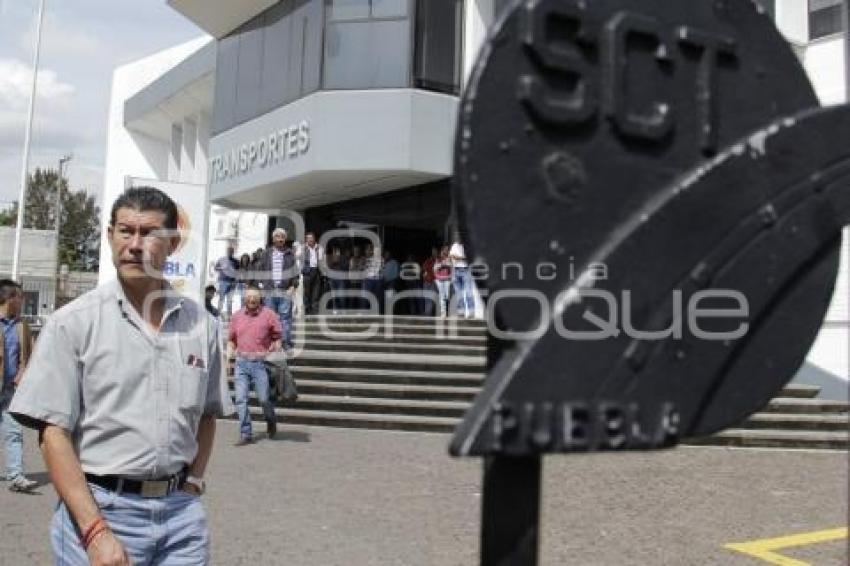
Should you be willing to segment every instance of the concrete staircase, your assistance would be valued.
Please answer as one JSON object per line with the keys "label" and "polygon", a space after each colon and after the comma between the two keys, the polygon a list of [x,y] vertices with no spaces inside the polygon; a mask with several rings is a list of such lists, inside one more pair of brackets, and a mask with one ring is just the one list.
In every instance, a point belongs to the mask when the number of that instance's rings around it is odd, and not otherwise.
{"label": "concrete staircase", "polygon": [[817,449],[850,449],[850,407],[849,403],[817,399],[819,387],[792,384],[787,387],[760,412],[753,415],[739,427],[728,429],[712,436],[689,442],[692,444],[749,447],[802,448]]}
{"label": "concrete staircase", "polygon": [[[486,327],[483,321],[421,317],[343,316],[310,317],[297,321],[296,334],[298,349],[290,364],[300,392],[296,406],[276,409],[280,422],[294,424],[434,432],[452,432],[480,389],[485,376]],[[788,387],[761,412],[753,416],[740,427],[689,443],[734,446],[816,448],[849,448],[848,435],[849,404],[817,400],[818,388],[797,385]],[[262,419],[259,409],[252,406],[253,418]]]}
{"label": "concrete staircase", "polygon": [[[296,323],[296,353],[290,364],[298,386],[299,398],[295,406],[277,409],[280,422],[294,424],[451,433],[479,391],[485,375],[486,327],[483,321],[400,316],[390,317],[344,315],[327,317],[309,316]],[[258,408],[252,407],[255,418],[262,419]]]}

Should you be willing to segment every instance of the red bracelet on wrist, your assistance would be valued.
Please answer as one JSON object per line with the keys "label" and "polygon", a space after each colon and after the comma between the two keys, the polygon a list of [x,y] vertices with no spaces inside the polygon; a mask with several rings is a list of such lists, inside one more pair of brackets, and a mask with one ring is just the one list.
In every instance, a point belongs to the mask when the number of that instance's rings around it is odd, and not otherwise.
{"label": "red bracelet on wrist", "polygon": [[96,539],[96,537],[105,532],[109,530],[108,526],[104,523],[100,527],[96,529],[92,532],[87,540],[84,545],[84,550],[87,551],[92,542]]}
{"label": "red bracelet on wrist", "polygon": [[84,549],[87,550],[91,543],[97,535],[98,535],[109,528],[102,517],[98,517],[82,536],[81,543]]}

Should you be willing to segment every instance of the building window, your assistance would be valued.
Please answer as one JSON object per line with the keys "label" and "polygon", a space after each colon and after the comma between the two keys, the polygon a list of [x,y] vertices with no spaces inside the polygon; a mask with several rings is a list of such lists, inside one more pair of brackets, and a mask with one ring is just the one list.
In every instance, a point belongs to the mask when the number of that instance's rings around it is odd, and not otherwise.
{"label": "building window", "polygon": [[325,53],[323,87],[328,89],[388,88],[409,86],[410,72],[411,23],[408,15],[410,0],[326,0]]}
{"label": "building window", "polygon": [[766,13],[770,16],[771,20],[775,20],[775,0],[756,0],[757,3],[763,8]]}
{"label": "building window", "polygon": [[461,72],[463,4],[462,0],[424,0],[417,3],[414,78],[414,86],[448,93],[457,94],[459,90]]}
{"label": "building window", "polygon": [[409,9],[409,0],[327,0],[327,17],[329,21],[337,21],[376,18],[399,18],[407,17]]}
{"label": "building window", "polygon": [[29,316],[34,316],[38,314],[39,295],[38,291],[24,291],[23,309],[23,314]]}
{"label": "building window", "polygon": [[272,7],[244,24],[228,36],[218,41],[213,123],[212,134],[216,135],[303,97],[319,89],[420,88],[455,94],[459,91],[462,53],[463,0],[281,0]]}
{"label": "building window", "polygon": [[329,21],[333,21],[355,19],[368,19],[371,14],[371,4],[370,0],[330,0],[327,6],[327,17]]}
{"label": "building window", "polygon": [[842,32],[844,28],[843,21],[843,13],[842,0],[809,0],[809,39],[813,40]]}
{"label": "building window", "polygon": [[218,41],[213,128],[214,135],[304,96],[319,89],[323,38],[323,0],[282,0],[270,9],[247,22],[231,34]]}

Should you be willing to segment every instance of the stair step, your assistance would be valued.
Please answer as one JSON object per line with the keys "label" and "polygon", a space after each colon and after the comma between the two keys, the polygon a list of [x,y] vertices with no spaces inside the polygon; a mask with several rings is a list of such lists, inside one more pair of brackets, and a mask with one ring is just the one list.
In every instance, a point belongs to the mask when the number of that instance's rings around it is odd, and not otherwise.
{"label": "stair step", "polygon": [[[303,410],[295,408],[275,409],[278,421],[287,424],[336,427],[426,432],[434,432],[447,433],[452,432],[459,423],[460,419],[441,417],[430,417],[342,412]],[[260,407],[251,407],[250,412],[253,421],[264,421]]]}
{"label": "stair step", "polygon": [[317,366],[292,368],[294,377],[299,384],[309,380],[330,381],[352,383],[386,384],[428,386],[479,387],[483,384],[484,372],[452,372],[440,371],[392,370],[360,368]]}
{"label": "stair step", "polygon": [[324,333],[312,331],[306,332],[296,326],[294,336],[296,340],[303,340],[310,344],[313,340],[332,340],[343,344],[350,341],[369,342],[428,344],[463,345],[468,345],[486,347],[488,339],[487,335],[453,336],[441,336],[430,334],[403,334],[393,333],[390,337],[386,337],[381,333],[360,338],[356,335],[345,334],[330,336]]}
{"label": "stair step", "polygon": [[409,400],[377,398],[365,398],[317,395],[299,395],[296,408],[307,410],[366,413],[371,414],[376,413],[383,414],[448,417],[461,418],[468,409],[471,404],[466,402]]}
{"label": "stair step", "polygon": [[375,352],[447,355],[478,355],[482,356],[486,354],[486,349],[483,344],[474,346],[468,345],[460,345],[441,343],[420,344],[414,343],[401,343],[378,341],[321,340],[311,340],[306,343],[306,347],[312,350],[328,350],[354,352]]}
{"label": "stair step", "polygon": [[736,429],[729,429],[709,437],[688,440],[686,444],[699,445],[710,445],[752,447],[802,448],[813,449],[839,449],[846,450],[850,445],[850,435],[846,432],[783,430],[764,429],[760,430]]}
{"label": "stair step", "polygon": [[444,337],[462,336],[460,337],[487,336],[487,330],[485,326],[477,327],[458,326],[450,323],[426,326],[427,325],[393,324],[389,325],[383,322],[364,323],[332,322],[327,323],[296,321],[295,326],[296,331],[317,332],[330,336],[334,334],[343,335],[377,335],[389,338],[396,334],[405,335],[420,335]]}
{"label": "stair step", "polygon": [[816,415],[806,414],[764,413],[758,413],[747,419],[743,427],[749,429],[771,429],[794,430],[823,431],[850,431],[850,421],[847,415],[817,414]]}
{"label": "stair step", "polygon": [[808,385],[790,383],[785,386],[780,394],[781,397],[790,398],[816,398],[820,391],[820,387]]}
{"label": "stair step", "polygon": [[840,401],[836,401],[817,399],[784,397],[779,397],[772,400],[761,412],[798,413],[821,414],[845,414],[850,413],[850,403]]}
{"label": "stair step", "polygon": [[342,314],[338,315],[308,315],[296,320],[308,323],[319,323],[324,322],[338,324],[371,324],[375,323],[384,324],[390,321],[396,325],[419,326],[454,325],[459,327],[486,328],[487,322],[482,319],[471,319],[452,317],[447,318],[423,316],[395,315],[391,317],[383,315],[353,314]]}
{"label": "stair step", "polygon": [[299,392],[305,394],[355,397],[378,398],[409,399],[471,402],[481,389],[477,387],[403,385],[311,380],[299,380],[298,385]]}
{"label": "stair step", "polygon": [[[302,394],[299,390],[299,396],[297,402],[292,408],[308,411],[348,412],[364,414],[423,416],[461,418],[469,407],[470,403],[462,402],[445,401],[373,398],[315,395]],[[252,390],[249,400],[249,406],[256,406],[258,401]]]}
{"label": "stair step", "polygon": [[343,351],[326,351],[305,349],[289,361],[292,367],[306,367],[325,366],[330,363],[338,366],[347,367],[387,369],[434,369],[440,371],[484,371],[486,359],[483,355],[477,356],[448,356],[417,354],[374,353],[367,352],[359,353],[354,353]]}

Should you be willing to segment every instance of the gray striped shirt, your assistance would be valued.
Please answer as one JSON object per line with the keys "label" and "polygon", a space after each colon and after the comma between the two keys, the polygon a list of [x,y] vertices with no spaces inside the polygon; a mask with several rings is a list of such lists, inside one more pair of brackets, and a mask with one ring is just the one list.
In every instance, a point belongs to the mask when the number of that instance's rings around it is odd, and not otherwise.
{"label": "gray striped shirt", "polygon": [[278,284],[282,283],[283,279],[284,252],[275,248],[272,251],[272,279],[275,284]]}

